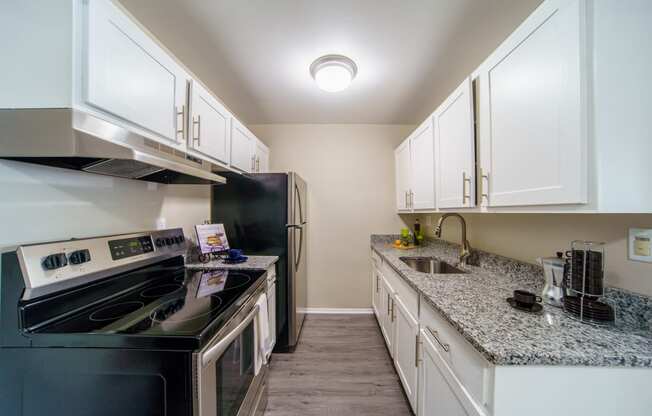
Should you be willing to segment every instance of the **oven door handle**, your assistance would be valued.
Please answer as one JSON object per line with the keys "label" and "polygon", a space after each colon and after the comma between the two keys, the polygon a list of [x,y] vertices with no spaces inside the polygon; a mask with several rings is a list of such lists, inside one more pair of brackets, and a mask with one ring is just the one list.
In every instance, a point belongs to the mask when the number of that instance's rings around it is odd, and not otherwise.
{"label": "oven door handle", "polygon": [[244,330],[254,318],[255,318],[259,311],[259,306],[256,304],[251,311],[242,322],[237,325],[232,331],[225,336],[217,343],[202,354],[201,359],[202,366],[206,366],[206,365],[222,355],[229,346]]}

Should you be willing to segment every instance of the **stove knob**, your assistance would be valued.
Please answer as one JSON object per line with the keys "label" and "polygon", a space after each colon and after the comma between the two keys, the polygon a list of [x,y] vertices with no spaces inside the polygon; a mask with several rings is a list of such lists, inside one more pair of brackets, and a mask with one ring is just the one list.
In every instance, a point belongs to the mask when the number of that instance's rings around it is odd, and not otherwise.
{"label": "stove knob", "polygon": [[71,264],[82,264],[90,261],[91,260],[90,251],[87,249],[82,249],[84,250],[80,250],[72,252],[69,257],[69,260]]}
{"label": "stove knob", "polygon": [[162,247],[164,245],[164,241],[160,238],[157,238],[155,241],[155,245],[158,247]]}
{"label": "stove knob", "polygon": [[172,245],[173,243],[173,239],[169,237],[165,239],[166,245]]}
{"label": "stove knob", "polygon": [[180,244],[182,241],[182,237],[178,236],[175,236],[174,239],[176,244]]}
{"label": "stove knob", "polygon": [[49,255],[44,258],[42,262],[42,266],[47,270],[54,270],[66,266],[68,263],[68,261],[65,253],[57,253],[55,254]]}

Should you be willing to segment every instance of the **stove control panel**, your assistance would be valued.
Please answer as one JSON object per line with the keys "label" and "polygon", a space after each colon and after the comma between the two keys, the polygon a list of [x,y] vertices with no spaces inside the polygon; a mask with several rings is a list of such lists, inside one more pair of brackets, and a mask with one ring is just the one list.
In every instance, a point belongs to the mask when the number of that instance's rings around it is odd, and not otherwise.
{"label": "stove control panel", "polygon": [[168,258],[186,254],[186,241],[182,229],[170,229],[143,233],[126,234],[114,236],[83,239],[75,239],[58,242],[20,246],[17,252],[26,288],[25,299],[36,297],[59,290],[64,287],[71,287],[111,275],[114,268],[134,267]]}
{"label": "stove control panel", "polygon": [[136,256],[154,251],[151,236],[147,236],[128,238],[127,239],[113,240],[108,242],[109,247],[112,259],[115,260]]}

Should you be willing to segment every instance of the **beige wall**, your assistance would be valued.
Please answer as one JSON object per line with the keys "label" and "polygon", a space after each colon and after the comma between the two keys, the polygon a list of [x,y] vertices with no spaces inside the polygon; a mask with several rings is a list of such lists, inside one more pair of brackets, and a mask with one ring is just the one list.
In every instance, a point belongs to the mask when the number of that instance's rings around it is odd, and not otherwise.
{"label": "beige wall", "polygon": [[[577,239],[603,241],[607,243],[605,261],[607,282],[611,285],[652,296],[652,263],[646,263],[631,261],[627,258],[627,242],[628,228],[652,228],[652,214],[630,214],[463,214],[468,224],[468,239],[472,247],[535,264],[535,258],[542,256],[553,256],[555,252],[569,249],[571,241]],[[458,243],[460,239],[459,223],[454,217],[446,220],[443,227],[443,238]],[[411,228],[415,218],[419,218],[429,235],[433,236],[433,225],[426,225],[428,215],[402,215],[401,217]],[[430,224],[435,224],[440,215],[432,214]]]}
{"label": "beige wall", "polygon": [[351,308],[369,308],[371,299],[369,245],[369,234],[397,232],[401,223],[399,218],[394,212],[394,187],[393,150],[414,127],[397,125],[251,125],[251,130],[269,146],[271,151],[271,170],[276,171],[296,171],[308,182],[308,205],[310,226],[308,240],[309,282],[308,307]]}
{"label": "beige wall", "polygon": [[194,236],[193,225],[210,217],[209,186],[183,185],[169,186],[111,177],[9,161],[0,161],[0,250],[24,243],[63,239],[73,237],[83,237],[155,229],[158,220],[165,219],[166,227],[183,227],[187,235]]}

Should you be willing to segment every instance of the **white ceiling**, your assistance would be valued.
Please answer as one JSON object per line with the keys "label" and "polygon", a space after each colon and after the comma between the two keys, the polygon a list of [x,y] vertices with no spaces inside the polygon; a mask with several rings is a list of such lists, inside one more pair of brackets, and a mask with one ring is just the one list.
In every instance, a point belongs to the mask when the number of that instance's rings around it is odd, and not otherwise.
{"label": "white ceiling", "polygon": [[[122,4],[174,53],[246,123],[369,123],[410,124],[419,122],[523,20],[543,0],[273,0],[119,0]],[[350,88],[340,93],[327,93],[318,89],[309,74],[309,66],[315,58],[332,53],[347,55],[357,63],[360,72]]]}

